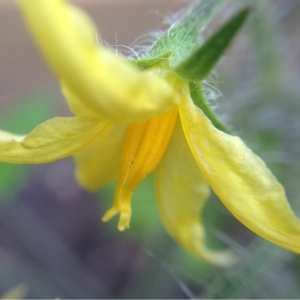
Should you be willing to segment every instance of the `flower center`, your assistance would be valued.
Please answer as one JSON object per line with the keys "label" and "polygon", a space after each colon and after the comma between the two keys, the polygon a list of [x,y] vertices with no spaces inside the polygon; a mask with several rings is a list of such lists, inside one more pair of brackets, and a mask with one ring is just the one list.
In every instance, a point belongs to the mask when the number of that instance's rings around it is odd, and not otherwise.
{"label": "flower center", "polygon": [[149,175],[157,166],[161,160],[165,152],[171,138],[178,113],[178,108],[174,108],[167,113],[163,115],[155,117],[143,122],[138,122],[131,124],[128,130],[124,144],[123,149],[115,194],[113,207],[106,213],[102,219],[103,221],[107,221],[120,212],[120,217],[118,229],[122,231],[126,228],[129,228],[129,224],[131,216],[131,200],[133,192],[139,183]]}

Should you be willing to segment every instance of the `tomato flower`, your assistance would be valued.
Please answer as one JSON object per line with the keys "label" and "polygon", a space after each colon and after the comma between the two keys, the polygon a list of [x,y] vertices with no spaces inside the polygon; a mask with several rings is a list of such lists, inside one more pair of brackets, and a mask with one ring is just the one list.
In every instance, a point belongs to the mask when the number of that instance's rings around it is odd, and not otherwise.
{"label": "tomato flower", "polygon": [[74,157],[77,166],[76,175],[79,183],[88,190],[97,190],[113,179],[117,179],[117,183],[113,207],[103,216],[103,221],[107,221],[115,215],[120,214],[119,231],[129,227],[131,212],[131,197],[136,187],[146,177],[154,171],[156,198],[162,221],[170,235],[186,250],[215,264],[228,265],[234,258],[231,252],[208,250],[204,242],[205,231],[200,217],[211,188],[232,214],[247,227],[262,237],[288,250],[300,253],[300,223],[290,208],[283,188],[259,157],[252,152],[240,139],[218,129],[204,113],[192,100],[189,82],[174,71],[167,58],[161,59],[142,70],[98,44],[94,27],[87,15],[63,0],[19,0],[19,4],[27,24],[42,53],[60,81],[62,89],[74,117],[54,118],[38,126],[26,136],[20,136],[0,130],[0,161],[13,163],[32,164],[47,163],[70,156]]}

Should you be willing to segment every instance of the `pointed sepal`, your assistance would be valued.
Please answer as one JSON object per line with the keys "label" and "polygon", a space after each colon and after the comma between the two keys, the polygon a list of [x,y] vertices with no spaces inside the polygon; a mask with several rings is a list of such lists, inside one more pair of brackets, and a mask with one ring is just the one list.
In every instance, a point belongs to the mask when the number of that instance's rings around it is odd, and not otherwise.
{"label": "pointed sepal", "polygon": [[197,0],[191,7],[184,17],[173,24],[170,29],[160,36],[145,57],[150,58],[159,56],[164,53],[170,53],[169,60],[170,65],[173,66],[177,65],[180,61],[189,55],[197,45],[199,38],[209,21],[226,1],[227,0],[209,0],[201,1]]}
{"label": "pointed sepal", "polygon": [[195,51],[186,59],[175,68],[175,72],[182,77],[190,81],[201,81],[206,78],[211,71],[215,66],[223,54],[227,49],[233,39],[244,23],[247,18],[251,9],[247,7],[235,15],[228,21],[214,34],[201,46]]}

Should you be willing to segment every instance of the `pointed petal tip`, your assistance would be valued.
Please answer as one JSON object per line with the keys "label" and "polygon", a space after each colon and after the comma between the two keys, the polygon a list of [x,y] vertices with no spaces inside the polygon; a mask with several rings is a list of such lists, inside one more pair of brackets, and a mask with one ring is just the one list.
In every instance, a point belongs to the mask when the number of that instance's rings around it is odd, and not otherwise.
{"label": "pointed petal tip", "polygon": [[35,164],[52,162],[73,155],[79,151],[93,143],[101,133],[103,129],[101,127],[98,122],[85,120],[75,117],[58,117],[46,121],[39,125],[26,136],[20,136],[1,131],[0,132],[0,161],[4,162],[22,164]]}
{"label": "pointed petal tip", "polygon": [[113,207],[107,211],[104,215],[101,220],[104,222],[107,222],[108,221],[116,215],[119,211],[117,208]]}
{"label": "pointed petal tip", "polygon": [[[194,157],[208,182],[215,193],[231,213],[242,223],[256,234],[273,243],[281,247],[296,253],[300,254],[300,221],[294,213],[290,206],[285,194],[284,188],[277,180],[261,159],[249,149],[239,137],[234,137],[217,130],[205,116],[202,111],[195,106],[190,99],[186,99],[180,107],[180,114],[185,134]],[[198,128],[202,128],[200,135]]]}
{"label": "pointed petal tip", "polygon": [[125,229],[129,229],[130,227],[131,211],[127,211],[125,212],[121,211],[120,214],[120,218],[118,226],[118,230],[120,231],[124,231]]}

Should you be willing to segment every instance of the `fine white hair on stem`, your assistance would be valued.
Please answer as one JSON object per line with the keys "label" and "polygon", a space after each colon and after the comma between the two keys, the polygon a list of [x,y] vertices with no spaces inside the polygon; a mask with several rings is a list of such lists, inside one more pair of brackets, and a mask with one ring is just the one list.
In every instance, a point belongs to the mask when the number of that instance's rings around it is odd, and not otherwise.
{"label": "fine white hair on stem", "polygon": [[168,26],[172,27],[172,25],[176,24],[181,18],[182,20],[182,17],[186,11],[186,9],[182,9],[176,13],[173,13],[166,16],[164,22],[163,20],[163,24]]}
{"label": "fine white hair on stem", "polygon": [[220,98],[224,96],[223,95],[221,91],[215,86],[219,81],[219,80],[216,73],[214,71],[207,79],[203,81],[203,91],[205,98],[208,103],[212,108],[216,109],[219,103]]}
{"label": "fine white hair on stem", "polygon": [[136,39],[130,44],[130,48],[134,49],[134,51],[138,53],[140,58],[141,57],[142,57],[146,55],[146,54],[155,42],[164,32],[163,30],[156,30],[158,31],[154,31],[146,33],[140,36]]}
{"label": "fine white hair on stem", "polygon": [[230,116],[227,110],[226,109],[227,103],[227,99],[224,95],[218,88],[217,85],[224,82],[219,79],[218,73],[214,70],[209,75],[202,83],[203,93],[206,100],[211,109],[215,112],[220,120],[228,127],[230,131],[236,131],[231,127]]}
{"label": "fine white hair on stem", "polygon": [[136,59],[140,58],[140,56],[138,52],[132,47],[120,44],[115,44],[117,45],[111,45],[115,50],[118,55],[125,56],[128,58],[132,59]]}
{"label": "fine white hair on stem", "polygon": [[[156,30],[143,34],[136,39],[128,46],[123,45],[119,45],[116,37],[116,45],[110,45],[110,48],[113,48],[117,54],[132,59],[142,58],[146,56],[146,55],[149,50],[160,36],[165,33],[165,30]],[[180,19],[183,17],[187,10],[190,3],[190,1],[186,0],[177,1],[172,4],[173,8],[179,5],[184,5],[185,7],[168,14],[160,14],[156,10],[156,14],[158,14],[163,18],[164,18],[162,22],[163,27],[167,27],[168,33],[174,28]],[[120,47],[122,49],[119,53]]]}

